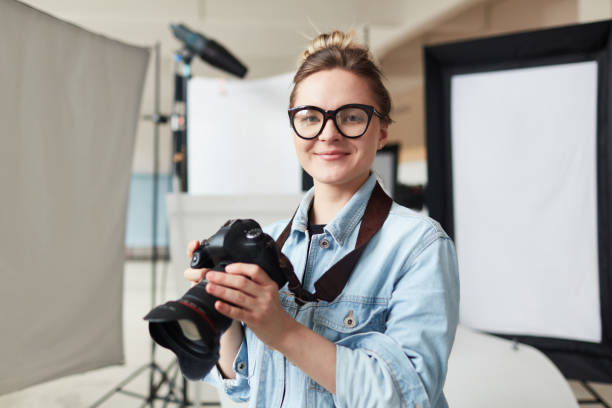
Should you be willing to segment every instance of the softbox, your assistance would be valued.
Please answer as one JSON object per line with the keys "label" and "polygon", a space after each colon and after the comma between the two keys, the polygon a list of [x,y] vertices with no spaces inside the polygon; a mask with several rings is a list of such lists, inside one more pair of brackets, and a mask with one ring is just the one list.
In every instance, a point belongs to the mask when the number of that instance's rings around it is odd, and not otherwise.
{"label": "softbox", "polygon": [[587,381],[612,382],[612,229],[611,210],[612,152],[610,96],[611,21],[606,21],[434,46],[425,48],[428,172],[429,181],[427,203],[430,215],[439,221],[455,240],[458,255],[461,285],[460,321],[466,326],[520,341],[537,347],[550,357],[567,377]]}
{"label": "softbox", "polygon": [[89,32],[11,0],[2,0],[0,5],[0,164],[1,209],[0,214],[0,394],[20,389],[43,381],[123,362],[122,315],[122,285],[126,211],[135,133],[149,52],[144,48],[129,46]]}
{"label": "softbox", "polygon": [[292,134],[286,111],[277,107],[287,105],[291,89],[291,74],[283,74],[278,76],[248,80],[227,80],[200,77],[191,79],[188,86],[188,139],[187,146],[188,168],[188,191],[192,194],[291,194],[300,192],[300,167],[294,153]]}

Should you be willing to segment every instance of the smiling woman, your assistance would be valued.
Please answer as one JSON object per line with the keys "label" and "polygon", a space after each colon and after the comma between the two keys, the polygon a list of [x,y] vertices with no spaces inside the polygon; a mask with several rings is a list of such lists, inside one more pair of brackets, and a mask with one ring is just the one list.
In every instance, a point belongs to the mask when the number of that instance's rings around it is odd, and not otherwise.
{"label": "smiling woman", "polygon": [[[236,401],[249,401],[250,407],[365,407],[375,406],[404,407],[448,407],[442,391],[458,318],[458,279],[456,259],[453,243],[436,222],[395,203],[384,192],[370,170],[377,151],[387,143],[391,100],[368,50],[340,31],[316,37],[308,49],[296,74],[288,112],[297,156],[302,166],[313,178],[314,186],[304,197],[292,220],[278,222],[266,228],[293,265],[299,283],[279,288],[258,265],[234,263],[227,266],[224,273],[200,269],[187,269],[185,277],[194,282],[207,278],[207,292],[217,298],[214,306],[218,312],[235,320],[221,338],[220,358],[216,367],[203,379],[221,388]],[[194,240],[187,249],[189,256],[199,246]]]}
{"label": "smiling woman", "polygon": [[[371,91],[367,80],[347,70],[337,68],[314,73],[304,79],[294,88],[293,99],[296,106],[313,106],[309,109],[296,111],[292,121],[295,132],[294,142],[298,158],[304,170],[312,176],[315,190],[334,185],[337,191],[352,195],[367,179],[377,150],[381,149],[387,141],[388,123],[376,115],[373,121],[371,115],[378,105]],[[321,116],[320,112],[329,109],[337,109],[327,114],[324,120],[314,121],[314,125],[300,126],[301,112],[318,112],[318,115],[309,114],[309,118]],[[305,139],[297,130],[317,126],[319,130],[309,139]],[[341,114],[348,112],[351,116],[352,122],[361,122],[357,125],[347,123],[349,119]],[[319,224],[327,223],[331,220],[316,219],[316,211],[314,223]],[[349,137],[343,135],[358,126],[357,132]],[[366,108],[351,108],[351,104],[357,104]],[[361,121],[354,119],[361,116]],[[330,116],[333,120],[325,120]],[[371,113],[368,117],[368,108]],[[315,208],[317,199],[315,195]]]}

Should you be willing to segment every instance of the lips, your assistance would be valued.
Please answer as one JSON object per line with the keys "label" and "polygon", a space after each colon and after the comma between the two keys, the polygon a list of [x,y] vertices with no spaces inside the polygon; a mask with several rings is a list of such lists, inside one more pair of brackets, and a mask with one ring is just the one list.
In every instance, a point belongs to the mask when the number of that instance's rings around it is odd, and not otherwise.
{"label": "lips", "polygon": [[348,155],[349,153],[341,151],[325,151],[327,152],[323,152],[315,153],[315,155],[325,160],[335,160],[339,159]]}

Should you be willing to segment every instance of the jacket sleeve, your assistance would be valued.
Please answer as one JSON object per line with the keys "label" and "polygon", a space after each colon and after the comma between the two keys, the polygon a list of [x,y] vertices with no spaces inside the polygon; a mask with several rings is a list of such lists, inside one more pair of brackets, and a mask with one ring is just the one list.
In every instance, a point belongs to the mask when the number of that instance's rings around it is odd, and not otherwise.
{"label": "jacket sleeve", "polygon": [[202,380],[207,383],[221,390],[231,399],[238,402],[245,402],[249,400],[250,392],[250,388],[248,380],[248,354],[246,336],[245,336],[233,363],[233,369],[236,375],[235,379],[224,379],[216,365],[213,368]]}
{"label": "jacket sleeve", "polygon": [[401,276],[395,284],[390,301],[384,333],[372,332],[356,334],[343,339],[337,343],[336,372],[336,393],[333,397],[337,407],[393,406],[402,407],[446,407],[447,405],[442,392],[450,353],[458,321],[459,299],[459,283],[456,256],[452,241],[444,235],[437,236],[423,246],[421,252],[407,259],[403,267]]}

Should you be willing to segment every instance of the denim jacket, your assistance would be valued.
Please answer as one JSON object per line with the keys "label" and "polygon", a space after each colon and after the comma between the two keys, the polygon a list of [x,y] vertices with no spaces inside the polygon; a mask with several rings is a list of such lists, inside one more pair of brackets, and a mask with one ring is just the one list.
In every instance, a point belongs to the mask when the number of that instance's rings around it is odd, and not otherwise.
{"label": "denim jacket", "polygon": [[[309,302],[300,306],[286,286],[279,291],[282,304],[289,314],[298,321],[336,344],[336,391],[333,395],[307,376],[281,354],[268,348],[246,327],[244,340],[234,362],[235,379],[223,379],[216,367],[203,380],[223,389],[235,401],[249,401],[249,407],[351,407],[448,407],[443,392],[448,360],[458,322],[459,286],[456,256],[452,241],[435,221],[394,203],[381,230],[372,237],[341,294],[332,301]],[[313,235],[309,246],[308,211],[315,192],[311,189],[305,196],[296,212],[289,236],[283,248],[305,288],[314,294],[314,283],[333,265],[355,247],[362,216],[376,180],[373,173],[341,211],[325,228],[323,234]],[[288,221],[273,224],[264,230],[274,238],[280,234]]]}

